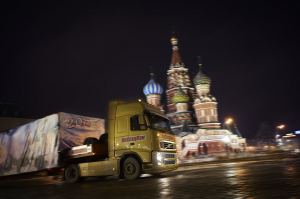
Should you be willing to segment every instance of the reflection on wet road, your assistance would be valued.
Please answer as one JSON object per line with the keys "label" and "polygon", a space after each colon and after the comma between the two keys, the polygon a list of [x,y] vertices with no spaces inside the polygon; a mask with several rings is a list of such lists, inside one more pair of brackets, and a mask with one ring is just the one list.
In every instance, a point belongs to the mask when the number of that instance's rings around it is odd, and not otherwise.
{"label": "reflection on wet road", "polygon": [[292,158],[269,161],[255,161],[231,163],[211,164],[192,166],[181,168],[178,171],[166,174],[160,177],[153,177],[146,175],[140,179],[133,181],[127,181],[115,179],[106,179],[92,178],[76,184],[65,184],[59,179],[55,179],[52,177],[45,177],[36,179],[26,180],[0,181],[0,199],[13,198],[55,198],[59,199],[64,198],[165,198],[248,198],[300,198],[300,158]]}

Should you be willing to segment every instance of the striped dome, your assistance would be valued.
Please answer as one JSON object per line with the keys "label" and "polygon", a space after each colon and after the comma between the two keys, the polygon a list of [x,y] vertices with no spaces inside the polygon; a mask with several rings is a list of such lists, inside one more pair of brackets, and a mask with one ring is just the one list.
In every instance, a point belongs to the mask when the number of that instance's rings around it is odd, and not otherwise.
{"label": "striped dome", "polygon": [[149,82],[144,86],[143,91],[146,96],[152,94],[157,94],[161,95],[163,92],[163,88],[159,85],[161,84],[156,83],[154,79],[152,77]]}

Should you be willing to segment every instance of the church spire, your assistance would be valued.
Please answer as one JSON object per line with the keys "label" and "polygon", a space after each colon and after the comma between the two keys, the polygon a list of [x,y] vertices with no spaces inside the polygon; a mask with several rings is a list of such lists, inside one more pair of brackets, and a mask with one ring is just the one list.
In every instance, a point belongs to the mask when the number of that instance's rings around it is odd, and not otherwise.
{"label": "church spire", "polygon": [[202,57],[201,56],[197,56],[197,60],[198,66],[200,67],[200,71],[202,67]]}
{"label": "church spire", "polygon": [[172,49],[173,53],[172,51],[171,66],[169,67],[173,68],[171,67],[176,67],[183,66],[182,60],[180,55],[178,45],[178,41],[177,37],[173,34],[173,35],[170,40],[171,41]]}

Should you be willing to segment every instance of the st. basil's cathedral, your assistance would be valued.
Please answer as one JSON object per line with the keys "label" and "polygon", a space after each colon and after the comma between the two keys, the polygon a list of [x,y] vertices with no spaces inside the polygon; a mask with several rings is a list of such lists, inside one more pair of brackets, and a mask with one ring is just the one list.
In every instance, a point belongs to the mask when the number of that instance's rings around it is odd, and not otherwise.
{"label": "st. basil's cathedral", "polygon": [[185,158],[206,156],[210,154],[216,155],[227,154],[231,152],[239,152],[244,150],[246,146],[245,139],[237,135],[226,129],[222,129],[218,119],[217,99],[210,93],[211,80],[202,70],[203,66],[200,57],[198,57],[198,64],[199,70],[192,82],[189,75],[188,68],[183,62],[179,52],[178,39],[174,35],[171,39],[172,51],[171,62],[167,74],[167,90],[165,91],[167,99],[167,103],[164,107],[161,103],[161,96],[163,93],[163,89],[161,85],[155,81],[153,72],[151,75],[151,79],[144,87],[143,91],[146,97],[148,103],[161,108],[161,110],[165,112],[170,121],[172,132],[176,134],[178,154],[179,160],[185,161]]}

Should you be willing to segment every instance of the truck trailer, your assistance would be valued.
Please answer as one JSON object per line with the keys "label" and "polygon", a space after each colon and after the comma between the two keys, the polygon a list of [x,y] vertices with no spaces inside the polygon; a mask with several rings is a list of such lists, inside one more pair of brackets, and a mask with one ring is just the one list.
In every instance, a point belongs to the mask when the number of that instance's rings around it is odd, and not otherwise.
{"label": "truck trailer", "polygon": [[104,123],[103,119],[87,117],[64,113],[54,114],[44,118],[5,132],[0,133],[0,176],[11,175],[44,170],[63,170],[63,176],[66,181],[71,183],[76,182],[85,177],[94,176],[109,176],[113,175],[130,180],[137,178],[143,173],[158,174],[168,171],[174,170],[178,167],[177,162],[175,136],[171,132],[168,119],[158,108],[141,101],[126,102],[120,101],[113,101],[109,103],[108,116],[106,122],[107,128],[105,133]]}

